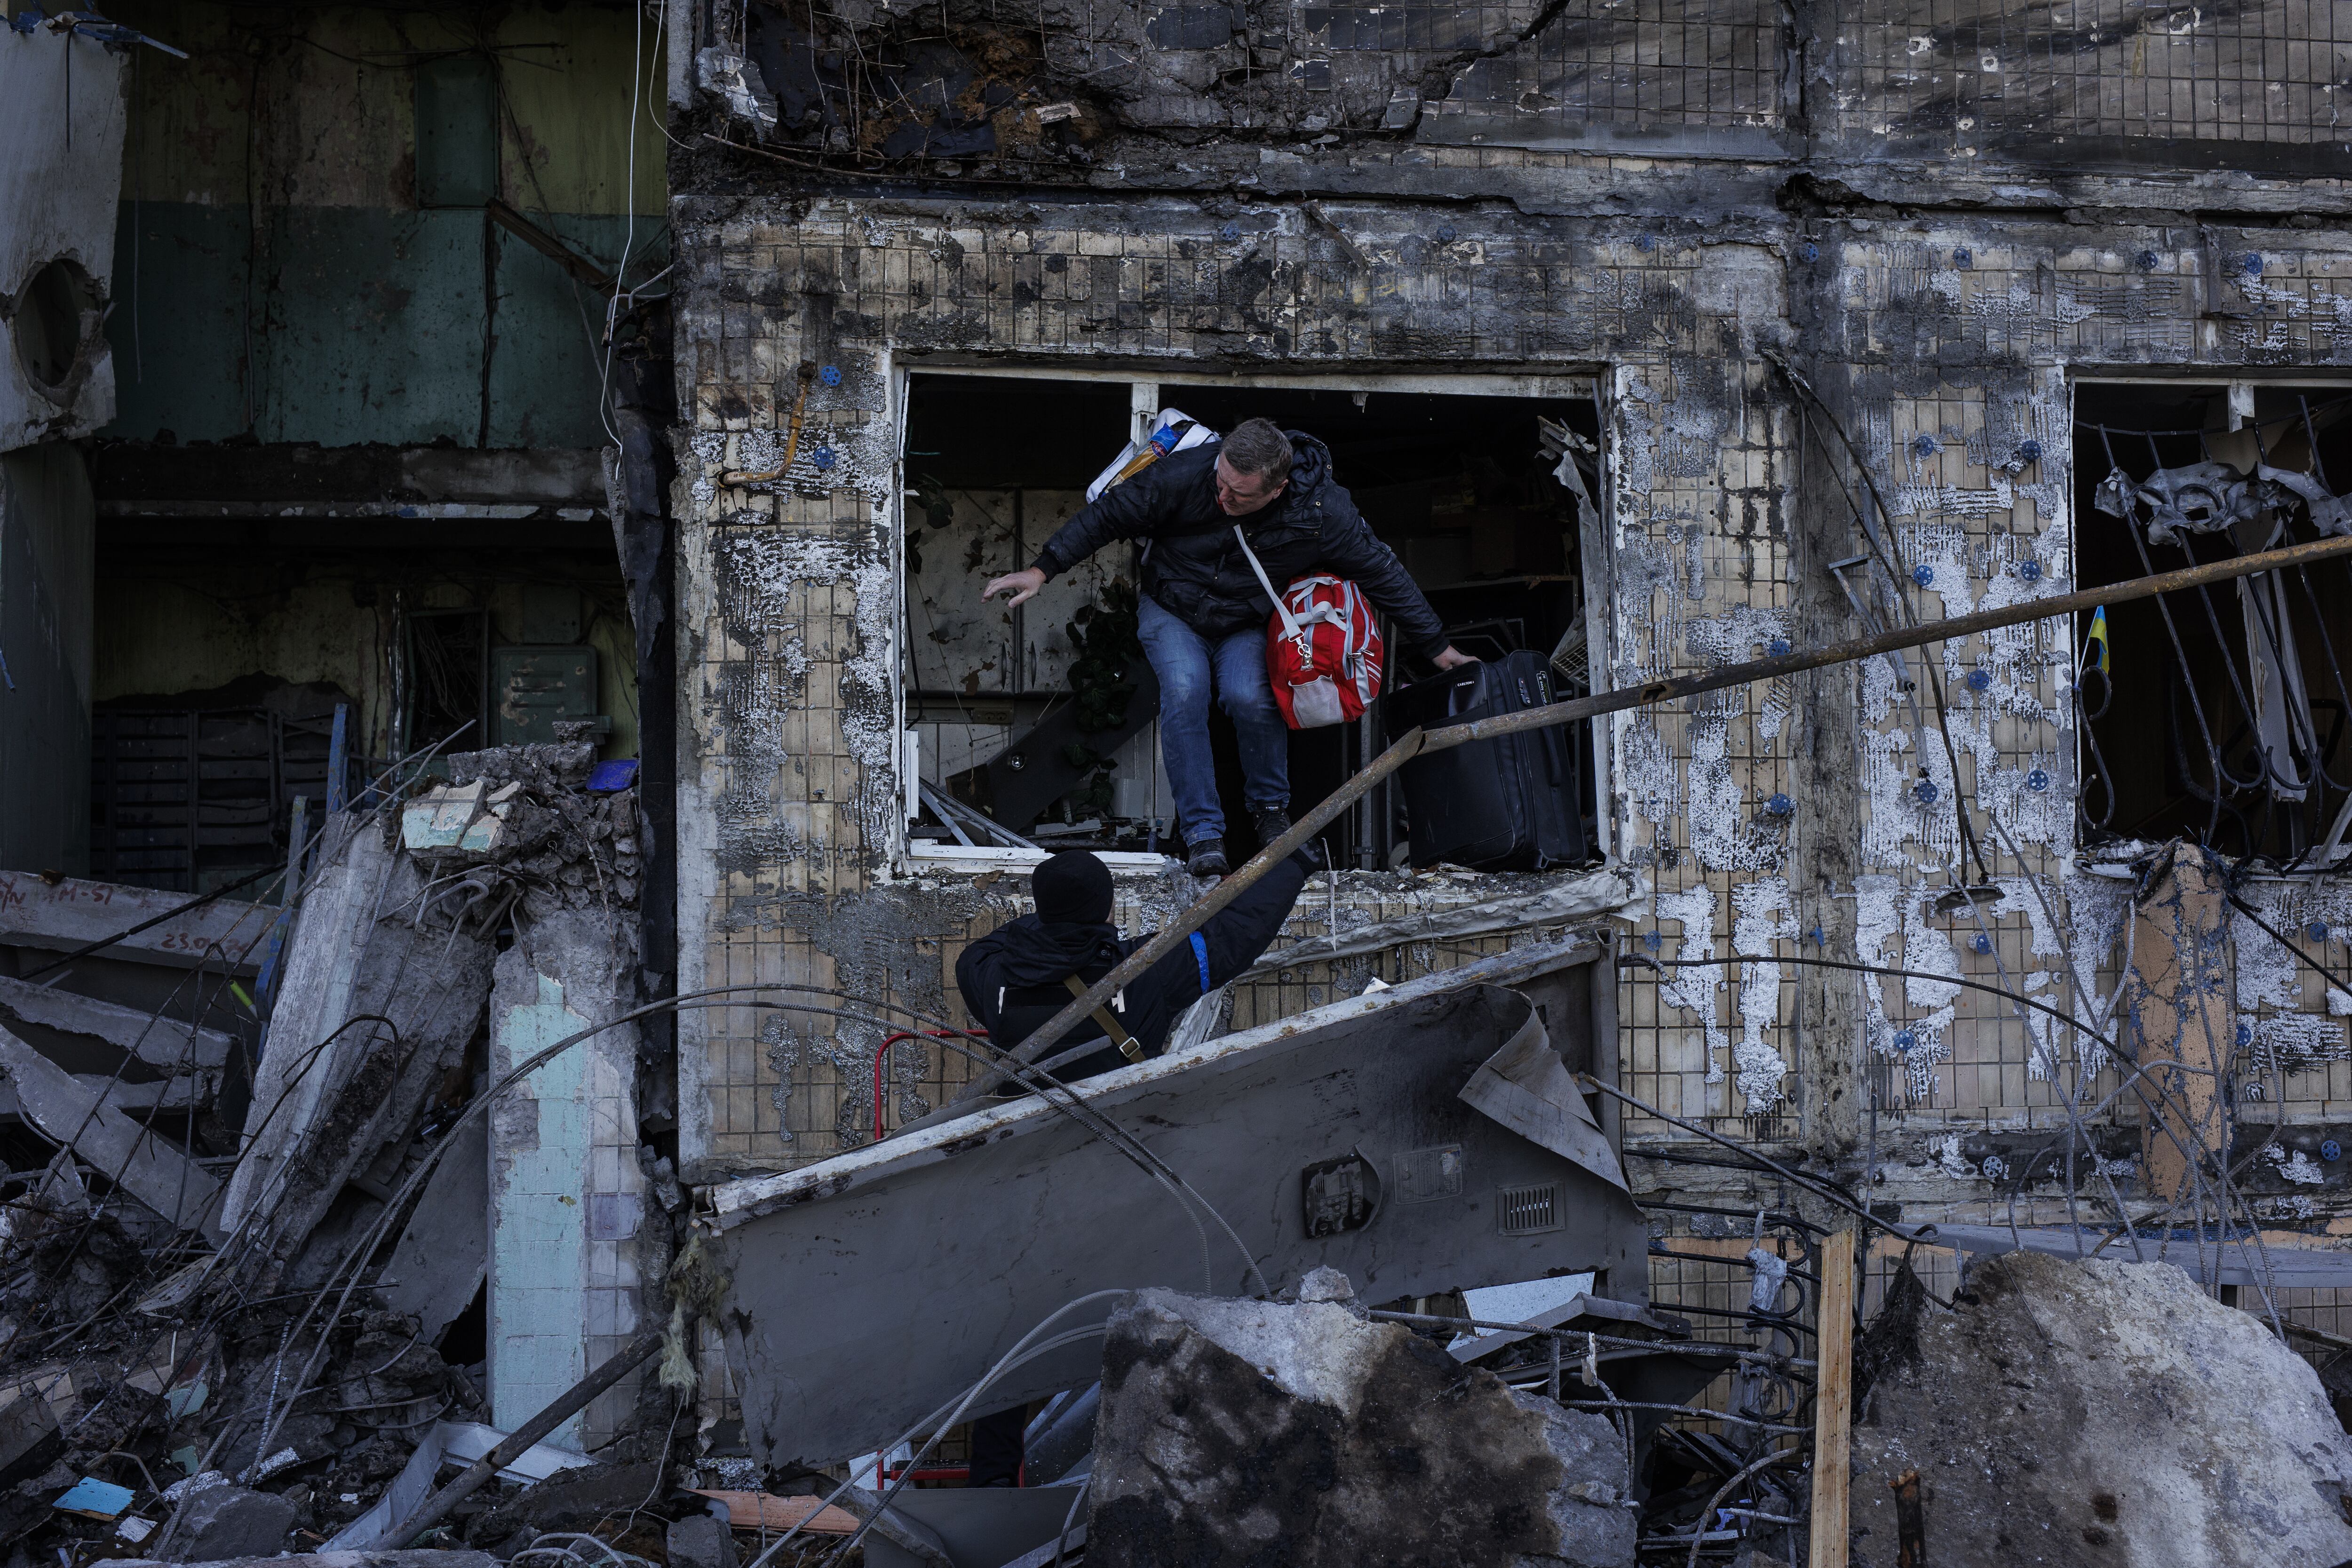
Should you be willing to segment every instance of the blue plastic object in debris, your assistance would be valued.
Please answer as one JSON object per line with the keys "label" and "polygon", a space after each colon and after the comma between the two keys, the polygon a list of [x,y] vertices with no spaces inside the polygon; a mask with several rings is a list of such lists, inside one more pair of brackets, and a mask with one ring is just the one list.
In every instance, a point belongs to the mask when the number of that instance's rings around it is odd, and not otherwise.
{"label": "blue plastic object in debris", "polygon": [[1769,657],[1779,658],[1787,656],[1790,651],[1790,643],[1787,637],[1773,637],[1768,645]]}
{"label": "blue plastic object in debris", "polygon": [[1932,804],[1937,800],[1939,791],[1933,781],[1922,779],[1915,784],[1913,792],[1916,799],[1923,804]]}
{"label": "blue plastic object in debris", "polygon": [[86,1477],[53,1501],[52,1507],[61,1510],[108,1520],[118,1517],[131,1507],[134,1494],[131,1489],[93,1478]]}
{"label": "blue plastic object in debris", "polygon": [[1922,433],[1916,437],[1911,444],[1911,451],[1915,457],[1923,459],[1935,456],[1940,451],[1940,443],[1934,435]]}
{"label": "blue plastic object in debris", "polygon": [[2251,1045],[2252,1038],[2252,1030],[2249,1025],[2242,1023],[2237,1026],[2235,1032],[2235,1043],[2237,1047],[2243,1047]]}
{"label": "blue plastic object in debris", "polygon": [[1992,939],[1989,933],[1979,931],[1974,935],[1971,945],[1974,951],[1981,955],[1990,953],[1994,946]]}
{"label": "blue plastic object in debris", "polygon": [[2319,1152],[2323,1160],[2329,1163],[2334,1163],[2341,1157],[2342,1151],[2339,1143],[2336,1140],[2330,1139],[2322,1142]]}
{"label": "blue plastic object in debris", "polygon": [[1913,570],[1912,576],[1915,583],[1923,587],[1929,586],[1934,583],[1935,575],[1933,566],[1922,563]]}
{"label": "blue plastic object in debris", "polygon": [[636,782],[639,766],[637,759],[623,759],[598,763],[590,773],[586,787],[592,793],[615,793],[632,787]]}
{"label": "blue plastic object in debris", "polygon": [[11,30],[19,34],[29,35],[35,32],[44,18],[39,11],[26,10],[16,14],[10,21]]}
{"label": "blue plastic object in debris", "polygon": [[1966,678],[1966,683],[1972,691],[1982,692],[1990,689],[1993,679],[1989,672],[1982,669],[1969,671]]}
{"label": "blue plastic object in debris", "polygon": [[2028,438],[2019,444],[2015,454],[2021,462],[2032,463],[2039,461],[2044,452],[2039,439]]}
{"label": "blue plastic object in debris", "polygon": [[828,447],[819,446],[812,456],[812,463],[820,470],[827,470],[834,467],[836,460],[836,454]]}
{"label": "blue plastic object in debris", "polygon": [[1789,795],[1780,792],[1776,792],[1766,801],[1765,809],[1770,816],[1783,817],[1792,815],[1794,809],[1793,803]]}
{"label": "blue plastic object in debris", "polygon": [[2307,934],[2312,940],[2324,942],[2329,938],[2330,929],[2326,921],[2313,921],[2307,928]]}
{"label": "blue plastic object in debris", "polygon": [[1952,258],[1956,268],[1967,269],[1972,268],[1972,253],[1968,247],[1960,247],[1954,250]]}
{"label": "blue plastic object in debris", "polygon": [[2028,583],[2039,581],[2042,574],[2043,568],[2038,559],[2030,558],[2020,563],[2018,570],[2021,577]]}
{"label": "blue plastic object in debris", "polygon": [[2051,781],[2050,776],[2044,769],[2035,768],[2027,774],[2025,784],[2028,790],[2037,794],[2046,792],[2050,786]]}
{"label": "blue plastic object in debris", "polygon": [[819,380],[825,385],[829,387],[838,386],[842,380],[842,374],[838,366],[829,364],[822,367],[819,373]]}
{"label": "blue plastic object in debris", "polygon": [[1894,1036],[1892,1043],[1895,1050],[1902,1053],[1907,1053],[1915,1047],[1917,1042],[1916,1034],[1910,1030],[1906,1029],[1898,1032]]}
{"label": "blue plastic object in debris", "polygon": [[1643,939],[1644,946],[1650,951],[1654,952],[1662,949],[1664,938],[1660,931],[1654,930],[1645,933]]}

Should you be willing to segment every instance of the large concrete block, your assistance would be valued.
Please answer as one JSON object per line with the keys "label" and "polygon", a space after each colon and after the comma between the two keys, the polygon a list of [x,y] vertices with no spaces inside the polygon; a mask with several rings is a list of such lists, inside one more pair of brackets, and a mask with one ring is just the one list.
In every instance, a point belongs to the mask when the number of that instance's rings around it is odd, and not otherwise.
{"label": "large concrete block", "polygon": [[1282,1304],[1196,1297],[1147,1289],[1109,1321],[1087,1539],[1088,1562],[1103,1568],[1283,1563],[1296,1568],[1350,1568],[1369,1562],[1593,1568],[1634,1563],[1636,1519],[1619,1498],[1626,1479],[1623,1444],[1605,1419],[1516,1391],[1394,1324],[1375,1324],[1338,1300]]}
{"label": "large concrete block", "polygon": [[1858,1354],[1858,1379],[1872,1373],[1853,1440],[1852,1568],[1895,1568],[1903,1531],[1894,1483],[1917,1471],[1926,1559],[1940,1568],[2010,1568],[2016,1563],[2130,1564],[2134,1568],[2282,1568],[2352,1561],[2352,1441],[2333,1415],[2316,1373],[2253,1316],[2214,1301],[2172,1264],[2081,1261],[2020,1250],[1982,1263],[1950,1311],[1928,1304],[1915,1282],[1898,1281]]}
{"label": "large concrete block", "polygon": [[178,1540],[173,1543],[174,1559],[185,1562],[212,1562],[236,1558],[274,1556],[282,1550],[297,1519],[297,1507],[281,1497],[233,1486],[217,1486],[199,1492],[188,1500]]}

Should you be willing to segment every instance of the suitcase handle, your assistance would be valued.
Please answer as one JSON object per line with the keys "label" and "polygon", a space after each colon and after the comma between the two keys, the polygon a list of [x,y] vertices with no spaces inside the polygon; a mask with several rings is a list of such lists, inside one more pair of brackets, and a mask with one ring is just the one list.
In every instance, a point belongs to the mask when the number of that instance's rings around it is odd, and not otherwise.
{"label": "suitcase handle", "polygon": [[1551,726],[1540,731],[1549,784],[1555,789],[1561,788],[1567,766],[1565,726]]}

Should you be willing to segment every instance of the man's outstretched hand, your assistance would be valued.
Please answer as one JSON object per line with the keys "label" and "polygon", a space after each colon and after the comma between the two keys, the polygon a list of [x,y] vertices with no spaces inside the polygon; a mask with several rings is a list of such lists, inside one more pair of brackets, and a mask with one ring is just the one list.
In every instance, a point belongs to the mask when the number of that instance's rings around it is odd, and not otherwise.
{"label": "man's outstretched hand", "polygon": [[1464,654],[1450,645],[1433,658],[1435,666],[1441,671],[1454,669],[1471,663],[1479,662],[1475,657]]}
{"label": "man's outstretched hand", "polygon": [[1047,579],[1044,572],[1033,567],[995,578],[985,585],[982,595],[983,604],[1001,593],[1010,595],[1005,608],[1010,608],[1020,605],[1034,595],[1043,588]]}

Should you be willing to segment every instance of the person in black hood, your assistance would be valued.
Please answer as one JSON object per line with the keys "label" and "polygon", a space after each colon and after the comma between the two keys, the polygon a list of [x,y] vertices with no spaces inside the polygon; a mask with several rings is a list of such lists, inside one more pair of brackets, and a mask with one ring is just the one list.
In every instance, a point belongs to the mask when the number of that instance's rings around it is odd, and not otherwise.
{"label": "person in black hood", "polygon": [[[969,945],[956,962],[956,979],[966,1007],[999,1051],[1013,1048],[1150,937],[1123,940],[1110,921],[1113,892],[1109,871],[1095,855],[1068,850],[1045,859],[1031,876],[1037,912],[1011,921]],[[1303,856],[1295,855],[1275,867],[1180,947],[1126,985],[1112,1002],[1048,1050],[1048,1061],[1092,1039],[1102,1047],[1052,1070],[1058,1079],[1084,1078],[1160,1054],[1176,1020],[1194,1002],[1255,963],[1283,927],[1309,871]]]}
{"label": "person in black hood", "polygon": [[1146,539],[1138,630],[1160,685],[1162,750],[1193,875],[1222,876],[1230,869],[1208,736],[1208,707],[1213,689],[1235,724],[1244,780],[1244,800],[1264,844],[1290,828],[1286,727],[1274,699],[1266,668],[1265,635],[1274,607],[1236,538],[1242,535],[1274,584],[1323,571],[1355,581],[1408,642],[1444,670],[1473,661],[1451,647],[1442,623],[1393,552],[1362,520],[1347,490],[1332,479],[1329,450],[1315,437],[1252,418],[1224,438],[1163,458],[1074,515],[1047,541],[1030,567],[987,583],[982,600],[1006,593],[1010,608],[1034,595],[1051,579],[1116,540]]}
{"label": "person in black hood", "polygon": [[[956,962],[956,980],[967,1010],[1000,1051],[1014,1047],[1150,937],[1123,940],[1110,922],[1114,887],[1108,869],[1089,851],[1065,851],[1043,861],[1031,875],[1035,913],[1016,918],[970,944]],[[1254,964],[1281,930],[1298,896],[1310,868],[1296,854],[1272,868],[1177,949],[1125,986],[1111,1002],[1047,1050],[1048,1063],[1097,1040],[1101,1047],[1050,1069],[1066,1082],[1161,1054],[1170,1030],[1187,1007]],[[973,1421],[969,1486],[1017,1486],[1024,1449],[1025,1407],[1016,1406]]]}

